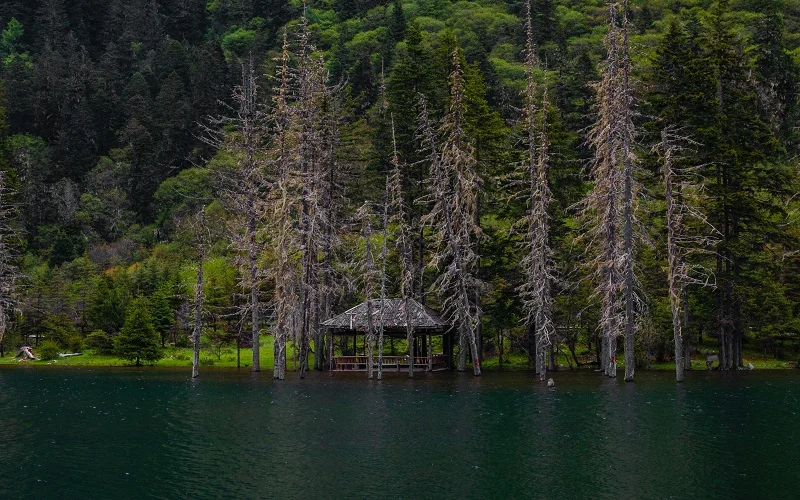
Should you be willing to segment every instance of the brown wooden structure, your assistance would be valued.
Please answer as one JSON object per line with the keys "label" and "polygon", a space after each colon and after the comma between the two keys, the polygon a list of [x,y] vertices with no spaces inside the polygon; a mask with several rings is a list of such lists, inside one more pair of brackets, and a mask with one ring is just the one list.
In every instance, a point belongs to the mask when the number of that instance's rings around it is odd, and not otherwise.
{"label": "brown wooden structure", "polygon": [[[380,324],[383,324],[385,343],[390,344],[396,339],[407,339],[407,324],[406,317],[410,318],[415,340],[413,365],[415,371],[439,371],[452,369],[453,345],[450,325],[443,320],[438,313],[412,299],[393,298],[382,300],[377,298],[370,301],[373,327],[376,335]],[[338,337],[342,352],[341,356],[330,355],[332,371],[366,371],[368,367],[366,332],[368,328],[368,302],[364,302],[322,323],[334,338]],[[383,371],[407,371],[410,359],[409,355],[383,354]],[[377,369],[378,355],[373,360]]]}

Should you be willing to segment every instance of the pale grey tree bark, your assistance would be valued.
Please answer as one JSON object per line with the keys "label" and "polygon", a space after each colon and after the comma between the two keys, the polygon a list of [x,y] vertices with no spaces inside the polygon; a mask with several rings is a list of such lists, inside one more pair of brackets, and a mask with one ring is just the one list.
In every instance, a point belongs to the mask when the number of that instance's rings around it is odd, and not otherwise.
{"label": "pale grey tree bark", "polygon": [[480,315],[480,304],[475,300],[482,285],[477,275],[478,256],[474,248],[482,233],[477,219],[478,199],[482,183],[478,172],[473,141],[466,131],[464,120],[466,108],[464,93],[464,78],[459,50],[454,50],[452,57],[452,72],[450,76],[450,106],[441,126],[443,141],[441,151],[431,168],[433,209],[424,218],[425,223],[433,228],[435,248],[430,265],[440,273],[434,285],[442,299],[442,305],[446,316],[455,326],[459,334],[459,370],[466,369],[465,356],[468,351],[472,353],[473,372],[478,377],[481,373],[478,339]]}
{"label": "pale grey tree bark", "polygon": [[[375,329],[373,320],[374,314],[373,299],[375,284],[376,272],[373,252],[372,247],[372,239],[373,235],[372,228],[372,223],[373,213],[371,208],[369,202],[365,202],[359,209],[356,215],[361,224],[362,232],[365,244],[365,250],[364,257],[360,264],[361,270],[361,278],[367,310],[367,329],[365,333],[367,348],[367,374],[369,379],[373,379],[374,373]],[[381,312],[384,306],[381,304]]]}
{"label": "pale grey tree bark", "polygon": [[296,181],[290,171],[293,160],[293,130],[288,100],[290,96],[289,49],[286,31],[283,36],[283,45],[275,79],[276,84],[273,90],[273,108],[271,120],[273,128],[271,159],[277,178],[276,185],[269,200],[271,209],[265,214],[272,219],[273,250],[276,256],[276,262],[274,274],[275,289],[274,296],[275,320],[273,331],[273,353],[274,357],[273,378],[284,381],[286,371],[287,341],[295,335],[299,305],[297,296],[298,282],[296,269],[297,265],[292,257],[293,251],[298,246],[293,225],[299,211]]}
{"label": "pale grey tree bark", "polygon": [[526,203],[526,215],[512,228],[521,233],[523,256],[520,263],[524,276],[524,281],[517,289],[521,297],[525,314],[524,322],[527,331],[534,331],[534,366],[540,380],[544,381],[547,368],[546,355],[555,331],[552,315],[552,288],[553,270],[549,240],[549,220],[548,207],[551,197],[548,178],[549,156],[549,140],[547,130],[547,116],[548,106],[546,85],[539,91],[535,74],[539,67],[534,43],[531,4],[529,0],[526,15],[526,30],[527,38],[525,56],[526,85],[522,92],[524,106],[520,123],[526,148],[525,159],[516,166],[512,187],[516,188],[516,196]]}
{"label": "pale grey tree bark", "polygon": [[[596,284],[594,297],[599,299],[601,308],[601,369],[608,376],[615,377],[617,369],[616,355],[618,336],[624,335],[626,359],[626,380],[633,380],[635,363],[634,347],[637,315],[641,309],[635,273],[636,242],[643,239],[643,232],[637,231],[636,208],[639,188],[635,176],[633,105],[628,48],[628,24],[624,4],[609,4],[610,28],[604,40],[607,55],[602,67],[601,80],[595,86],[597,97],[597,120],[590,132],[589,141],[594,149],[594,161],[591,169],[592,189],[580,204],[584,232],[578,239],[589,248],[593,255],[588,261],[588,266]],[[624,12],[620,21],[618,10]]]}
{"label": "pale grey tree bark", "polygon": [[259,267],[258,258],[262,248],[257,235],[264,231],[263,200],[270,188],[265,175],[266,163],[265,148],[267,124],[267,116],[258,100],[259,90],[251,54],[242,65],[242,83],[234,89],[232,96],[235,106],[226,107],[229,114],[212,119],[210,124],[204,127],[204,141],[218,149],[228,151],[235,160],[233,169],[218,169],[221,197],[227,208],[235,217],[230,229],[232,243],[240,269],[239,286],[247,295],[246,305],[240,311],[243,322],[249,311],[253,347],[252,356],[252,371],[260,372],[260,344],[261,312],[260,290],[263,272]]}
{"label": "pale grey tree bark", "polygon": [[673,129],[669,128],[662,131],[661,142],[652,149],[662,157],[662,173],[665,192],[667,232],[668,277],[668,289],[672,319],[676,373],[676,382],[683,382],[687,361],[691,367],[688,349],[688,312],[687,285],[715,286],[714,275],[707,269],[699,265],[693,265],[688,262],[689,255],[700,253],[710,253],[710,249],[717,243],[717,232],[708,222],[701,208],[706,201],[700,167],[680,165],[686,160],[681,156],[681,152],[695,145],[690,139],[677,135]]}
{"label": "pale grey tree bark", "polygon": [[16,220],[18,212],[9,200],[14,194],[8,186],[5,172],[0,172],[0,354],[4,354],[5,346],[4,341],[6,333],[13,324],[14,317],[19,307],[18,284],[22,276],[15,262],[17,255],[17,248],[12,242],[17,240]]}
{"label": "pale grey tree bark", "polygon": [[[389,220],[395,229],[395,246],[400,260],[400,290],[404,305],[409,362],[408,369],[410,378],[414,378],[414,328],[408,305],[409,299],[413,298],[415,291],[415,265],[412,248],[413,244],[410,227],[407,221],[407,214],[404,199],[402,177],[402,164],[397,149],[393,116],[391,122],[393,150],[391,162],[392,167],[387,180],[387,205],[391,210],[392,215]],[[430,125],[427,116],[427,106],[423,103],[425,122]],[[433,130],[429,127],[428,132],[433,135]],[[432,139],[436,136],[432,135],[428,139]],[[438,162],[437,158],[431,161]],[[436,156],[435,149],[433,155]]]}
{"label": "pale grey tree bark", "polygon": [[195,225],[198,255],[197,260],[197,270],[195,287],[194,310],[194,321],[192,337],[193,348],[192,369],[192,378],[197,378],[199,374],[200,358],[201,340],[203,325],[204,278],[204,274],[203,267],[205,259],[206,234],[205,215],[205,206],[203,206],[197,215],[197,220]]}

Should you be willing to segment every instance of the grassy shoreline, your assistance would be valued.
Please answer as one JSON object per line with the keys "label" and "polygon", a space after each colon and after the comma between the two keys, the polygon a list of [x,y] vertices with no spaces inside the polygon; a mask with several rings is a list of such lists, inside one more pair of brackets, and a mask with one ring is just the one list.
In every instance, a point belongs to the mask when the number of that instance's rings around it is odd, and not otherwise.
{"label": "grassy shoreline", "polygon": [[[87,349],[82,355],[49,361],[33,361],[21,362],[13,356],[17,353],[10,352],[0,359],[0,365],[56,366],[77,367],[132,367],[133,363],[114,356],[97,354]],[[497,356],[485,359],[482,368],[489,371],[530,370],[525,353],[514,353],[505,356],[501,367]],[[223,348],[218,355],[207,350],[201,352],[201,367],[228,368],[237,369],[237,354],[235,348]],[[191,367],[192,352],[190,348],[166,347],[164,351],[164,357],[157,362],[146,366],[163,367]],[[744,358],[744,364],[752,363],[756,370],[779,370],[796,369],[796,361],[777,360],[752,353],[747,353]],[[273,352],[271,342],[265,342],[260,351],[262,371],[272,370],[273,366]],[[594,370],[597,366],[588,364],[570,368],[564,355],[559,355],[558,360],[559,370],[565,371],[576,370],[587,371]],[[675,367],[674,362],[652,363],[649,368],[638,368],[645,371],[674,371]],[[243,348],[240,352],[240,369],[249,369],[252,361],[252,350]],[[698,357],[692,360],[692,370],[699,371],[706,370],[705,360]],[[618,359],[618,369],[624,369],[624,356],[620,355]],[[291,371],[293,365],[292,352],[289,352],[288,367]],[[313,352],[308,363],[313,366]]]}

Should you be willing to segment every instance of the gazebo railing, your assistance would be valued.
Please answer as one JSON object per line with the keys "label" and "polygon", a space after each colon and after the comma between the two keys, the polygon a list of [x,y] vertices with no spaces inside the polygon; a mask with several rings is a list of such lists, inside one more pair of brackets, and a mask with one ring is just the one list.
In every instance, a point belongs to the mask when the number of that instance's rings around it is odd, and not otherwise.
{"label": "gazebo railing", "polygon": [[[354,356],[333,356],[333,371],[366,371],[368,366],[368,356],[362,355]],[[383,371],[391,370],[400,371],[409,367],[409,356],[391,356],[383,355],[382,359]],[[431,371],[436,371],[448,369],[448,363],[447,356],[440,354],[431,356]],[[414,359],[414,366],[415,370],[424,371],[428,369],[428,364],[429,358],[426,356],[416,356]],[[378,369],[378,356],[373,356],[373,368]]]}

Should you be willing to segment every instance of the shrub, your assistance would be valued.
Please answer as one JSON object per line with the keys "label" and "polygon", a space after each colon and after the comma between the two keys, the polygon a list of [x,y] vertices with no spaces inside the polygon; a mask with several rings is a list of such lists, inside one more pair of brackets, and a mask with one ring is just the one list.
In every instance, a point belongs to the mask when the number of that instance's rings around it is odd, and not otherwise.
{"label": "shrub", "polygon": [[66,343],[67,351],[71,353],[81,353],[84,348],[84,339],[79,335],[73,335],[68,338]]}
{"label": "shrub", "polygon": [[108,355],[113,354],[113,343],[111,338],[102,330],[98,330],[89,334],[86,338],[85,344],[89,349],[94,349],[97,354]]}
{"label": "shrub", "polygon": [[47,339],[56,343],[62,348],[67,349],[73,337],[80,336],[71,319],[65,315],[56,315],[45,319],[42,324],[43,329]]}
{"label": "shrub", "polygon": [[177,338],[174,344],[176,346],[174,347],[184,348],[191,347],[191,343],[189,335],[184,334],[180,334]]}
{"label": "shrub", "polygon": [[42,360],[50,360],[57,359],[59,353],[61,349],[56,342],[50,340],[46,340],[41,342],[35,350],[38,357]]}

